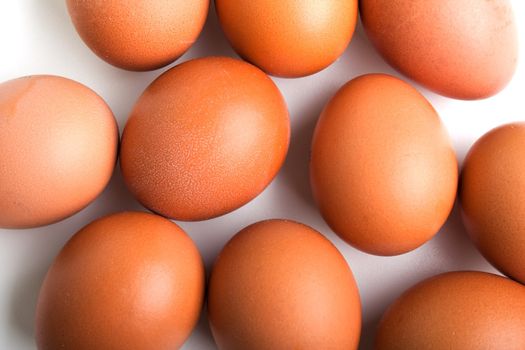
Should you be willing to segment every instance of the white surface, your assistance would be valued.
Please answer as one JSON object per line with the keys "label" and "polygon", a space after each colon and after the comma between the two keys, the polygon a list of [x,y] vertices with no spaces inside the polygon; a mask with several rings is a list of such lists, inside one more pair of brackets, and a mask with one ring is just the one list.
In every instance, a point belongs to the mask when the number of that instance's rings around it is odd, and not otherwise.
{"label": "white surface", "polygon": [[[370,349],[372,342],[374,329],[383,311],[401,292],[419,280],[444,271],[469,269],[494,271],[467,239],[455,209],[445,226],[433,240],[419,249],[401,256],[386,258],[364,254],[343,243],[324,223],[313,203],[308,181],[308,154],[313,127],[323,106],[341,85],[355,76],[370,72],[384,72],[398,75],[377,55],[359,26],[352,42],[343,56],[331,67],[313,76],[295,80],[275,79],[287,100],[292,120],[292,139],[288,158],[277,178],[260,196],[239,210],[217,219],[196,223],[180,223],[198,245],[208,268],[226,241],[243,227],[262,219],[278,217],[294,219],[309,225],[324,233],[343,253],[353,270],[359,285],[363,306],[363,327],[361,349]],[[111,106],[122,129],[134,102],[146,86],[165,69],[146,73],[134,73],[116,69],[97,58],[81,41],[70,22],[63,0],[0,0],[0,81],[33,74],[57,74],[80,81],[98,92]],[[53,258],[71,235],[90,221],[107,213],[128,209],[142,209],[127,192],[117,169],[109,186],[97,200],[80,213],[58,224],[38,229],[17,231],[0,230],[0,349],[34,349],[33,320],[37,294],[45,273]],[[525,1],[513,0],[521,38],[521,63],[513,81],[502,93],[490,99],[474,102],[457,101],[445,98],[418,87],[435,106],[449,129],[460,161],[472,143],[485,132],[497,125],[514,120],[525,119]],[[195,46],[178,62],[205,55],[235,55],[226,42],[219,27],[212,7],[205,29]],[[207,324],[203,318],[184,349],[213,349],[214,345]]]}

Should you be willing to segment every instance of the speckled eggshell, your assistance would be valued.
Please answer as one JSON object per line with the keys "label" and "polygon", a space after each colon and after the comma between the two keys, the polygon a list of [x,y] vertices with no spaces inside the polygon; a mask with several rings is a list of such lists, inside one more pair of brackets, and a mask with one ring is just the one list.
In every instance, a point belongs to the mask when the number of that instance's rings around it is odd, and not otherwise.
{"label": "speckled eggshell", "polygon": [[471,238],[486,258],[501,271],[511,277],[525,284],[525,123],[513,123],[496,128],[485,135],[474,144],[467,156],[463,167],[460,194],[463,220]]}
{"label": "speckled eggshell", "polygon": [[372,74],[359,77],[344,85],[329,102],[322,113],[316,127],[313,140],[310,168],[312,189],[320,210],[327,223],[340,237],[360,250],[377,255],[396,255],[415,249],[433,237],[445,222],[454,204],[458,177],[457,161],[447,132],[435,110],[419,92],[403,81],[391,76],[380,74]]}
{"label": "speckled eggshell", "polygon": [[261,70],[243,61],[222,57],[208,57],[187,62],[175,67],[162,75],[148,87],[136,104],[124,130],[121,151],[121,165],[124,178],[129,189],[142,204],[153,211],[178,220],[204,220],[225,214],[245,204],[255,197],[272,181],[283,163],[288,149],[290,129],[287,107],[276,85]]}
{"label": "speckled eggshell", "polygon": [[419,0],[360,0],[360,12],[364,27],[369,37],[380,53],[392,66],[421,84],[443,95],[460,99],[477,99],[489,97],[503,89],[512,78],[517,64],[518,48],[517,31],[510,0]]}
{"label": "speckled eggshell", "polygon": [[262,349],[335,349],[348,350],[357,349],[361,325],[361,310],[359,293],[352,273],[344,258],[330,241],[316,231],[304,225],[286,220],[269,220],[254,224],[242,230],[229,241],[215,262],[209,283],[208,300],[208,316],[214,338],[219,349]]}
{"label": "speckled eggshell", "polygon": [[407,291],[389,307],[382,319],[378,329],[375,346],[375,350],[426,350],[477,349],[520,350],[525,348],[525,287],[504,277],[482,272],[450,272],[428,279],[418,284]]}
{"label": "speckled eggshell", "polygon": [[231,44],[238,54],[270,74],[285,77],[300,77],[315,73],[329,66],[342,54],[348,45],[353,35],[357,19],[358,7],[357,0],[333,0],[329,1],[309,0],[282,0],[278,1],[270,0],[215,0],[216,9],[221,26]]}
{"label": "speckled eggshell", "polygon": [[66,0],[71,19],[77,31],[82,39],[92,51],[105,61],[113,65],[124,69],[136,71],[144,71],[160,68],[174,61],[187,51],[197,39],[204,25],[207,16],[210,0],[89,0]]}
{"label": "speckled eggshell", "polygon": [[103,99],[90,89],[79,83],[65,78],[54,76],[31,76],[0,83],[0,227],[9,228],[27,228],[51,224],[72,215],[85,207],[103,191],[110,179],[116,162],[118,142],[118,127],[111,111]]}
{"label": "speckled eggshell", "polygon": [[168,350],[180,348],[195,326],[202,308],[205,279],[204,266],[198,251],[191,239],[175,224],[156,215],[136,212],[118,213],[95,221],[74,235],[57,256],[44,281],[39,295],[36,319],[36,340],[39,350],[73,349],[78,350],[108,349],[117,350]]}

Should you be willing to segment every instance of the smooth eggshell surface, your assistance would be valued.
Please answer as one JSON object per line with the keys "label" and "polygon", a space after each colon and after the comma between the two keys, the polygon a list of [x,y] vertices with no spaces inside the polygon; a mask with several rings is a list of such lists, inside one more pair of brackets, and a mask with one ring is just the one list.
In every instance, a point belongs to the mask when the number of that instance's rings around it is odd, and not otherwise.
{"label": "smooth eggshell surface", "polygon": [[111,111],[104,101],[94,92],[80,83],[64,78],[53,76],[31,76],[0,83],[0,227],[9,228],[25,228],[46,225],[62,220],[84,208],[102,192],[111,178],[116,162],[118,142],[118,127]]}
{"label": "smooth eggshell surface", "polygon": [[131,212],[115,214],[95,221],[73,236],[56,258],[45,279],[38,300],[36,324],[36,339],[39,350],[73,349],[80,350],[106,349],[119,350],[169,350],[179,348],[189,336],[199,317],[203,301],[205,277],[203,264],[198,251],[192,241],[176,224],[152,214]]}
{"label": "smooth eggshell surface", "polygon": [[208,316],[214,338],[219,349],[313,349],[357,349],[361,325],[361,310],[359,293],[352,273],[345,260],[332,243],[315,230],[301,224],[284,220],[270,220],[254,224],[244,229],[228,242],[216,261],[210,278],[208,302]]}
{"label": "smooth eggshell surface", "polygon": [[369,37],[383,57],[395,68],[421,84],[443,95],[461,99],[474,99],[485,98],[495,94],[505,87],[512,77],[517,64],[518,48],[517,31],[510,1],[506,0],[481,1],[477,0],[426,0],[422,1],[404,0],[360,0],[360,12],[364,27]]}
{"label": "smooth eggshell surface", "polygon": [[208,12],[209,0],[168,0],[95,0],[91,1],[81,0],[67,0],[67,5],[73,23],[82,40],[102,59],[113,65],[124,69],[138,71],[153,70],[164,66],[174,61],[187,51],[197,39],[204,25]]}
{"label": "smooth eggshell surface", "polygon": [[520,350],[525,348],[525,287],[513,281],[503,277],[481,272],[451,272],[428,279],[411,288],[390,306],[380,322],[375,345],[375,350],[425,350],[482,349]]}
{"label": "smooth eggshell surface", "polygon": [[525,284],[525,141],[525,123],[515,123],[499,127],[486,134],[474,144],[467,156],[463,167],[460,194],[463,220],[470,236],[485,257],[496,267],[501,271],[511,277]]}
{"label": "smooth eggshell surface", "polygon": [[242,57],[251,62],[270,74],[285,77],[299,77],[315,73],[325,68],[334,62],[344,51],[352,38],[356,24],[358,11],[357,0],[333,0],[329,1],[309,0],[282,0],[278,1],[270,0],[216,0],[216,9],[221,26],[233,47]]}
{"label": "smooth eggshell surface", "polygon": [[121,164],[123,175],[128,187],[140,202],[152,211],[180,220],[201,220],[223,215],[245,204],[258,195],[273,179],[284,161],[288,148],[290,129],[287,107],[276,85],[261,70],[243,61],[218,57],[208,57],[187,62],[175,67],[162,75],[148,87],[136,104],[124,130],[121,151]]}
{"label": "smooth eggshell surface", "polygon": [[381,255],[394,255],[404,253],[416,248],[434,236],[446,220],[454,204],[458,177],[457,161],[448,134],[438,115],[428,101],[410,85],[394,77],[380,74],[371,74],[354,79],[341,88],[326,106],[320,117],[314,133],[310,169],[312,188],[322,215],[334,231],[347,242],[366,252]]}

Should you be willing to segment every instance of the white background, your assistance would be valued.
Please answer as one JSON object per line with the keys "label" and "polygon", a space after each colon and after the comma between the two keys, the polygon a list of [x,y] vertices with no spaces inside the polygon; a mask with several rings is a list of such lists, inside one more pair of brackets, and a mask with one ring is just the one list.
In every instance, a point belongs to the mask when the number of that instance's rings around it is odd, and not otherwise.
{"label": "white background", "polygon": [[[277,178],[261,195],[244,207],[223,217],[199,223],[180,223],[196,242],[209,269],[216,255],[231,236],[247,225],[266,218],[291,218],[312,226],[332,240],[344,255],[353,270],[359,286],[363,305],[363,327],[361,349],[371,348],[375,326],[386,307],[404,290],[418,281],[444,271],[469,269],[495,271],[480,255],[466,237],[456,208],[439,234],[431,241],[413,252],[397,257],[378,257],[362,253],[343,243],[324,223],[313,203],[308,178],[308,156],[313,127],[323,106],[342,84],[354,77],[368,72],[384,72],[397,75],[375,52],[359,25],[350,46],[339,60],[329,68],[315,75],[299,79],[275,79],[288,103],[292,124],[292,138],[288,158]],[[86,84],[100,94],[110,105],[122,129],[135,100],[151,81],[166,69],[145,73],[135,73],[116,69],[97,58],[81,41],[70,22],[63,0],[0,0],[0,82],[21,76],[36,74],[52,74],[65,76]],[[33,317],[39,287],[52,260],[69,237],[87,223],[107,213],[130,209],[143,210],[128,193],[117,168],[109,186],[97,200],[80,213],[58,224],[31,230],[0,230],[0,349],[35,349],[33,338]],[[514,120],[525,120],[525,1],[512,0],[520,31],[521,41],[520,65],[512,83],[500,94],[490,99],[474,102],[456,101],[439,96],[417,86],[435,106],[448,128],[461,163],[471,143],[492,127]],[[196,44],[179,62],[206,55],[235,55],[221,32],[212,6],[204,31]],[[214,344],[204,317],[187,343],[185,349],[214,349]]]}

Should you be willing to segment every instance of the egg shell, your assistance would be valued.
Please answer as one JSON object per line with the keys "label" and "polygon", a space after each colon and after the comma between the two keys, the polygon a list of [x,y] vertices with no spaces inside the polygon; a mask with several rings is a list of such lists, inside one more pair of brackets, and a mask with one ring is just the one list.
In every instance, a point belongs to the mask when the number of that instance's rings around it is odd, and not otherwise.
{"label": "egg shell", "polygon": [[512,77],[517,66],[518,48],[517,31],[510,1],[506,0],[481,1],[477,0],[427,0],[423,1],[403,0],[360,0],[360,11],[363,25],[370,39],[380,53],[393,67],[419,83],[440,94],[459,99],[478,99],[492,96],[505,87]]}
{"label": "egg shell", "polygon": [[344,85],[329,102],[321,114],[314,133],[310,167],[312,189],[322,215],[330,226],[340,237],[360,250],[377,255],[394,255],[404,253],[417,248],[435,235],[446,220],[454,204],[458,177],[457,161],[447,132],[435,110],[421,94],[408,84],[394,77],[382,74],[372,74],[359,77]]}
{"label": "egg shell", "polygon": [[160,68],[173,62],[188,50],[197,39],[204,25],[207,16],[209,5],[209,0],[146,0],[66,0],[71,19],[80,37],[93,52],[108,63],[121,68],[134,71],[145,71]]}
{"label": "egg shell", "polygon": [[208,316],[214,338],[219,349],[357,349],[361,325],[361,310],[359,294],[353,275],[344,258],[330,241],[316,231],[304,225],[286,220],[268,220],[251,225],[234,236],[226,245],[215,262],[209,283],[208,300]]}
{"label": "egg shell", "polygon": [[128,187],[138,200],[149,209],[162,215],[180,220],[204,220],[225,214],[247,203],[259,194],[274,178],[284,161],[288,148],[290,132],[289,118],[285,102],[276,85],[259,69],[245,62],[224,57],[209,57],[185,62],[162,75],[148,87],[136,104],[123,133],[121,152],[121,166],[124,178]]}
{"label": "egg shell", "polygon": [[504,125],[497,128],[484,135],[473,145],[466,158],[462,172],[460,195],[463,221],[471,238],[486,258],[501,271],[511,277],[525,283],[525,180],[525,122]]}
{"label": "egg shell", "polygon": [[190,238],[175,224],[156,215],[136,212],[117,213],[95,221],[76,233],[58,255],[46,276],[39,296],[36,320],[36,339],[39,350],[71,349],[80,350],[106,349],[119,350],[164,350],[180,348],[190,334],[198,319],[202,307],[205,279],[203,263],[197,249]]}
{"label": "egg shell", "polygon": [[215,0],[216,9],[221,26],[229,41],[240,56],[258,66],[269,74],[285,77],[300,77],[315,73],[329,66],[342,54],[348,45],[353,35],[357,19],[358,7],[358,0],[335,0],[329,1],[307,0],[283,0],[279,1],[267,0]]}
{"label": "egg shell", "polygon": [[425,280],[407,291],[389,307],[382,319],[378,329],[375,346],[375,350],[411,350],[492,349],[516,350],[525,348],[525,287],[504,277],[482,272],[450,272]]}
{"label": "egg shell", "polygon": [[65,78],[54,76],[31,76],[8,81],[0,84],[0,227],[9,228],[27,228],[51,224],[72,215],[85,207],[101,193],[111,178],[116,162],[118,142],[118,127],[111,111],[101,97],[82,84]]}

